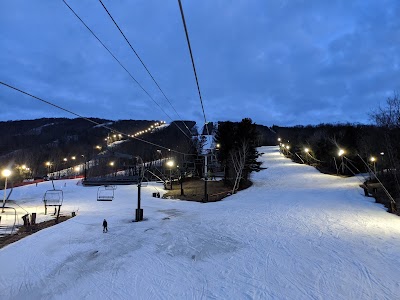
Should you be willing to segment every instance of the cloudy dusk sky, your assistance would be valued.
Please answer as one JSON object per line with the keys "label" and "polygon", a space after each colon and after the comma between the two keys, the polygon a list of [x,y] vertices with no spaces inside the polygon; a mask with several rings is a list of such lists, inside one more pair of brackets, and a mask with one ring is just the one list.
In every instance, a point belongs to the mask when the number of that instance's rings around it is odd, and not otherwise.
{"label": "cloudy dusk sky", "polygon": [[[238,121],[249,116],[256,123],[266,125],[288,125],[348,122],[370,123],[368,113],[385,103],[387,97],[400,90],[400,0],[359,1],[345,0],[329,1],[295,0],[182,0],[206,115],[208,121]],[[87,117],[96,117],[116,120],[121,119],[177,120],[181,118],[201,122],[203,117],[177,0],[102,0],[163,90],[179,115],[171,107],[138,60],[100,3],[95,0],[65,0],[152,97],[154,102],[123,69],[61,0],[0,0],[0,81],[18,88]],[[0,121],[49,117],[75,117],[4,86],[0,84]]]}

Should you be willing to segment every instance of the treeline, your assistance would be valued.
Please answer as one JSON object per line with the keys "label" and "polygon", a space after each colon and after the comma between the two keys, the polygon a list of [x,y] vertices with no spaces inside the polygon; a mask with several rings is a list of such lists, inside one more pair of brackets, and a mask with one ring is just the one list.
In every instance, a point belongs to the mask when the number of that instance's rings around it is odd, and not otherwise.
{"label": "treeline", "polygon": [[215,142],[217,143],[216,152],[218,160],[222,167],[224,172],[224,180],[226,184],[231,186],[233,191],[248,187],[251,183],[249,179],[249,176],[252,171],[260,171],[260,162],[257,161],[259,154],[256,149],[260,144],[261,140],[267,139],[271,139],[271,131],[267,129],[267,133],[257,129],[257,125],[253,123],[250,118],[244,118],[240,123],[228,122],[219,122],[217,132],[215,138]]}
{"label": "treeline", "polygon": [[374,195],[378,202],[385,204],[391,212],[396,213],[400,200],[400,145],[399,141],[400,135],[400,100],[397,94],[387,99],[386,105],[371,113],[371,118],[377,125],[345,124],[322,124],[315,126],[305,126],[285,127],[273,126],[272,130],[276,131],[282,153],[299,163],[306,163],[314,166],[322,172],[348,176],[360,173],[367,173],[369,178],[366,183],[382,183],[376,190]]}
{"label": "treeline", "polygon": [[[48,118],[46,119],[0,122],[0,128],[2,135],[0,142],[0,163],[1,169],[8,168],[13,170],[12,181],[20,181],[25,178],[38,177],[43,177],[50,171],[52,172],[70,167],[89,160],[104,152],[108,143],[127,139],[101,126],[93,124],[84,119]],[[162,145],[166,148],[178,150],[188,150],[188,138],[182,139],[183,135],[176,126],[168,126],[162,133],[157,131],[143,134],[142,138],[151,142]],[[146,129],[158,121],[148,120],[127,120],[115,121],[93,118],[92,120],[98,123],[103,124],[117,131],[132,135]],[[111,151],[125,152],[131,155],[138,155],[149,158],[156,153],[157,147],[140,141],[127,141],[111,148]],[[190,128],[194,126],[194,122],[189,122]],[[50,166],[46,165],[46,161],[52,164]],[[163,154],[167,151],[162,149]]]}
{"label": "treeline", "polygon": [[[381,158],[385,152],[385,145],[382,140],[384,128],[377,127],[372,125],[348,124],[321,124],[316,126],[306,126],[284,127],[273,126],[272,128],[277,132],[277,136],[282,140],[276,142],[283,145],[284,152],[292,156],[293,160],[299,162],[306,162],[313,165],[323,172],[326,173],[348,175],[353,175],[360,172],[368,172],[368,166],[363,161],[372,163],[370,158],[374,157],[376,166],[379,159],[379,168],[388,167],[387,161],[384,166],[385,160]],[[347,157],[355,165],[351,168],[346,165],[344,169],[341,168],[342,157]],[[340,150],[344,151],[341,154]]]}

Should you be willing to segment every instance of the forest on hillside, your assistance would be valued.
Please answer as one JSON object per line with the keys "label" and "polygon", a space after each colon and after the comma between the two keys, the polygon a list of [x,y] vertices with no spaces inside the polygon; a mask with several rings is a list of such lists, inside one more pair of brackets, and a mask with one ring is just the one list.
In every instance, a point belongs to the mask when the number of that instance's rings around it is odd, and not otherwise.
{"label": "forest on hillside", "polygon": [[352,124],[322,124],[314,126],[301,126],[287,127],[271,126],[277,134],[277,139],[276,143],[280,145],[281,152],[296,162],[309,164],[315,166],[320,172],[345,176],[350,176],[361,173],[367,174],[365,178],[365,183],[378,183],[377,188],[374,188],[374,197],[391,211],[396,212],[400,202],[400,145],[399,141],[400,135],[400,97],[396,94],[387,99],[386,104],[370,114],[371,120],[376,124],[372,125]]}
{"label": "forest on hillside", "polygon": [[[50,173],[57,177],[83,175],[90,177],[102,176],[133,167],[137,162],[138,157],[145,162],[152,162],[165,159],[171,159],[175,161],[175,165],[180,167],[179,172],[191,173],[197,176],[204,176],[204,154],[209,155],[209,169],[213,169],[212,164],[215,164],[215,152],[211,153],[210,145],[199,132],[208,133],[215,135],[221,122],[217,123],[211,123],[199,129],[193,121],[176,121],[162,125],[158,121],[142,120],[120,120],[116,121],[91,118],[91,122],[80,118],[73,119],[61,118],[42,118],[44,119],[0,122],[0,130],[5,133],[0,141],[0,165],[2,169],[12,169],[11,183],[16,183],[32,178],[43,178]],[[268,144],[274,145],[276,137],[273,131],[266,126],[253,124],[250,120],[252,131],[252,147]],[[233,135],[233,131],[228,133],[226,140],[240,139],[238,135]],[[228,178],[232,169],[226,167]],[[0,180],[0,185],[5,185],[3,176]],[[227,149],[228,143],[224,143],[223,149]],[[245,171],[244,175],[247,179],[249,171]],[[203,147],[207,148],[204,153]]]}
{"label": "forest on hillside", "polygon": [[[264,145],[279,145],[281,153],[296,162],[312,165],[322,172],[344,176],[352,176],[359,173],[366,174],[363,184],[379,183],[382,188],[374,189],[374,196],[395,213],[400,197],[400,145],[397,141],[400,137],[400,100],[397,94],[387,99],[386,105],[371,113],[371,119],[374,124],[326,124],[285,127],[274,125],[270,127],[256,124],[248,117],[239,122],[231,122],[227,121],[208,124],[199,129],[193,121],[175,121],[168,125],[153,127],[158,121],[140,120],[123,120],[115,121],[99,119],[91,119],[96,123],[102,125],[95,125],[83,119],[69,119],[63,118],[0,122],[0,130],[4,133],[0,143],[0,164],[3,169],[7,167],[15,170],[13,181],[44,175],[95,159],[97,163],[101,161],[104,166],[98,168],[95,175],[110,172],[106,164],[113,159],[113,171],[123,169],[131,163],[129,157],[140,157],[145,163],[164,158],[173,158],[177,164],[181,166],[180,172],[185,171],[189,160],[198,176],[205,176],[205,156],[209,156],[209,168],[223,173],[225,183],[233,188],[233,191],[250,186],[249,176],[251,172],[261,170],[257,160],[258,154],[256,147]],[[203,147],[207,143],[204,135],[209,133],[214,135],[215,149],[208,149],[205,153]],[[140,132],[140,136],[133,135]],[[127,133],[122,135],[118,132]]]}
{"label": "forest on hillside", "polygon": [[[78,163],[82,163],[91,159],[106,149],[108,144],[121,140],[126,139],[126,137],[113,133],[113,131],[131,134],[144,130],[158,121],[148,120],[125,120],[115,121],[91,118],[94,123],[88,122],[87,120],[79,118],[74,119],[60,118],[46,118],[42,119],[0,122],[0,129],[3,134],[0,143],[0,167],[18,170],[13,175],[20,175],[13,178],[16,180],[26,177],[38,177],[46,175],[48,172],[70,167]],[[137,146],[137,151],[142,152],[141,146]],[[175,133],[171,133],[169,138],[173,137]],[[45,164],[50,162],[50,166]]]}

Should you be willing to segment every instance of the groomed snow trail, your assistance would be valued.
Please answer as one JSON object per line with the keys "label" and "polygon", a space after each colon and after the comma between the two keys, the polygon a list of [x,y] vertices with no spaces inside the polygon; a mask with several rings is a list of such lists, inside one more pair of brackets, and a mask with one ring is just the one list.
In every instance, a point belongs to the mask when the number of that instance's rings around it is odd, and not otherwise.
{"label": "groomed snow trail", "polygon": [[[80,187],[69,181],[65,190],[64,211],[80,209],[77,217],[42,231],[0,250],[0,299],[397,299],[400,294],[400,218],[386,212],[383,206],[374,203],[373,199],[364,197],[357,178],[343,178],[322,174],[309,166],[295,164],[279,154],[277,147],[261,147],[263,167],[269,168],[252,175],[254,186],[220,202],[207,204],[152,198],[155,186],[143,188],[143,205],[146,222],[132,223],[136,202],[137,188],[133,186],[119,186],[112,203],[96,202],[96,188]],[[19,195],[23,204],[39,211],[43,210],[39,198],[34,186],[14,190],[15,198]],[[108,220],[109,232],[103,235],[101,225],[103,218]]]}

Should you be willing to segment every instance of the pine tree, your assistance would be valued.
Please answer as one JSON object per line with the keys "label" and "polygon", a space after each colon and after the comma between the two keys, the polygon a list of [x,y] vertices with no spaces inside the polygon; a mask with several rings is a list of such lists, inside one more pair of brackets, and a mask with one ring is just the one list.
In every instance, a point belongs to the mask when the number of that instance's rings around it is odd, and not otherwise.
{"label": "pine tree", "polygon": [[254,170],[259,170],[260,163],[257,161],[258,153],[256,149],[257,133],[256,126],[250,118],[245,118],[240,123],[224,122],[219,124],[217,133],[215,139],[216,143],[220,144],[218,155],[219,162],[224,166],[225,172],[225,181],[232,184],[234,188],[241,183],[247,182],[250,172]]}

